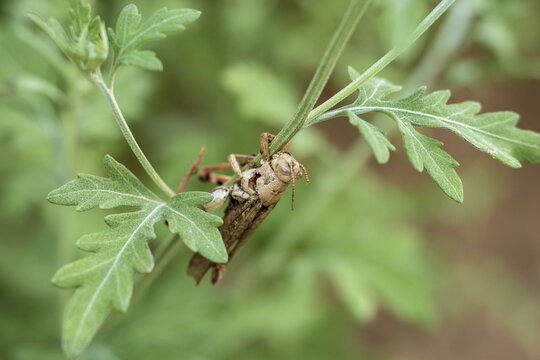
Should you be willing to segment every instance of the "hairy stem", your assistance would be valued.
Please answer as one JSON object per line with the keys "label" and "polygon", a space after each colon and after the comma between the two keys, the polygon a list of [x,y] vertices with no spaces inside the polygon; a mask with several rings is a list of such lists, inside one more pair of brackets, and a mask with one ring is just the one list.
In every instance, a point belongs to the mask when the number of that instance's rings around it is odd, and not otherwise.
{"label": "hairy stem", "polygon": [[344,88],[318,107],[311,111],[303,127],[307,127],[318,122],[321,115],[346,98],[354,92],[364,83],[376,75],[400,55],[422,35],[456,0],[442,0],[422,22],[417,27],[405,42],[393,48],[374,64],[363,73],[356,79]]}
{"label": "hairy stem", "polygon": [[91,79],[98,87],[104,96],[110,106],[116,121],[125,139],[138,160],[149,176],[154,182],[167,196],[171,197],[177,194],[163,181],[163,180],[156,171],[146,157],[133,135],[118,105],[113,92],[112,89],[107,86],[101,74],[99,68],[94,72],[92,74]]}

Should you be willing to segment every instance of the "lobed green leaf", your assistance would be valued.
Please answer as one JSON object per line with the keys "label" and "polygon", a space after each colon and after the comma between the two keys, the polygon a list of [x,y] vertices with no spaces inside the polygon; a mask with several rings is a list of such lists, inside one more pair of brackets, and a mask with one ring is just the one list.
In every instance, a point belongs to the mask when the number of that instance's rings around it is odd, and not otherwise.
{"label": "lobed green leaf", "polygon": [[130,65],[144,70],[155,71],[163,71],[163,66],[161,62],[153,51],[146,50],[142,50],[129,53],[124,56],[122,62],[123,65]]}
{"label": "lobed green leaf", "polygon": [[170,200],[164,210],[164,217],[168,222],[170,231],[179,234],[185,244],[194,252],[198,252],[205,257],[215,262],[226,262],[228,255],[219,231],[217,227],[223,223],[222,219],[218,216],[204,211],[197,207],[213,200],[213,196],[209,193],[205,192],[190,192],[177,195]]}
{"label": "lobed green leaf", "polygon": [[65,31],[61,25],[56,19],[51,17],[47,19],[47,21],[44,20],[35,13],[28,13],[29,18],[49,36],[57,45],[61,50],[65,52],[69,46],[69,39]]}
{"label": "lobed green leaf", "polygon": [[104,161],[104,167],[111,178],[106,178],[85,174],[79,174],[77,179],[71,181],[59,188],[49,193],[47,198],[50,202],[61,205],[76,206],[77,211],[83,211],[91,209],[95,207],[106,208],[113,208],[119,206],[137,206],[142,207],[154,204],[162,203],[162,200],[148,189],[124,166],[114,160],[111,156],[107,155]]}
{"label": "lobed green leaf", "polygon": [[415,169],[420,172],[425,168],[427,172],[437,184],[449,197],[458,202],[463,202],[463,186],[460,178],[454,168],[458,166],[458,162],[447,153],[440,148],[444,143],[423,135],[416,131],[410,124],[403,122],[399,122],[398,125],[402,133],[405,149],[409,159]]}
{"label": "lobed green leaf", "polygon": [[69,59],[79,67],[84,72],[88,72],[101,66],[107,58],[108,54],[109,46],[104,24],[99,17],[91,18],[91,10],[89,5],[80,0],[70,0],[71,7],[70,11],[71,23],[69,27],[70,31],[69,36],[56,19],[50,17],[46,22],[35,14],[29,14],[29,16],[38,26],[48,34]]}
{"label": "lobed green leaf", "polygon": [[180,9],[170,10],[163,8],[157,11],[147,20],[139,26],[141,18],[137,8],[133,3],[124,7],[118,18],[115,29],[109,28],[109,34],[111,41],[111,45],[114,51],[113,66],[114,70],[123,65],[129,65],[148,70],[162,70],[162,64],[153,52],[137,50],[139,47],[150,41],[163,38],[169,33],[180,32],[184,30],[186,25],[194,21],[200,16],[200,12],[192,9]]}
{"label": "lobed green leaf", "polygon": [[85,32],[88,25],[91,21],[91,8],[89,4],[79,0],[70,0],[70,8],[69,12],[72,22],[70,26],[71,35],[75,39],[79,38]]}
{"label": "lobed green leaf", "polygon": [[348,112],[349,120],[352,125],[357,127],[368,145],[372,150],[377,161],[381,164],[388,162],[390,155],[390,150],[395,152],[395,148],[385,136],[383,132],[375,126],[361,119],[352,112]]}
{"label": "lobed green leaf", "polygon": [[197,207],[213,200],[212,194],[200,192],[189,192],[180,194],[165,202],[144,186],[127,168],[107,155],[104,162],[109,178],[83,174],[48,195],[48,200],[57,204],[75,206],[77,210],[82,211],[97,207],[110,208],[121,206],[137,206],[139,210],[125,213],[109,215],[105,219],[109,228],[105,231],[83,236],[77,243],[78,247],[93,254],[64,266],[54,275],[53,282],[59,287],[76,289],[66,308],[63,323],[63,346],[67,356],[74,357],[84,350],[112,309],[126,311],[132,294],[135,272],[143,273],[152,271],[154,260],[146,242],[154,237],[154,223],[166,219],[172,232],[178,233],[189,248],[199,252],[214,262],[227,262],[227,252],[217,228],[223,222],[218,216],[207,213]]}
{"label": "lobed green leaf", "polygon": [[153,258],[146,241],[155,237],[153,227],[156,222],[162,219],[163,203],[135,212],[117,215],[118,219],[107,218],[111,228],[103,232],[84,236],[77,242],[80,248],[87,251],[95,251],[95,254],[81,259],[63,267],[55,274],[53,281],[58,287],[71,288],[76,287],[77,289],[66,307],[63,324],[63,346],[67,356],[76,356],[87,346],[113,307],[123,312],[127,310],[132,293],[134,272],[150,272],[153,267]]}
{"label": "lobed green leaf", "polygon": [[516,113],[507,111],[479,114],[481,107],[479,103],[468,101],[462,103],[448,105],[447,102],[450,96],[450,91],[438,91],[424,96],[426,89],[421,87],[411,95],[402,99],[392,100],[383,100],[390,94],[400,89],[386,80],[374,78],[366,83],[356,102],[346,109],[357,114],[372,111],[384,112],[399,121],[407,122],[415,126],[424,126],[444,128],[454,132],[479,149],[508,166],[517,168],[521,166],[521,162],[540,162],[540,134],[534,132],[516,128],[519,117]]}
{"label": "lobed green leaf", "polygon": [[[462,183],[454,169],[458,164],[450,155],[441,149],[442,143],[417,132],[413,127],[420,126],[443,128],[454,132],[477,148],[510,167],[519,168],[522,162],[533,163],[540,162],[540,134],[516,128],[519,117],[516,113],[506,111],[480,114],[481,105],[471,101],[455,104],[446,104],[450,96],[450,91],[437,91],[425,96],[425,87],[419,89],[409,96],[400,99],[385,100],[391,95],[402,89],[383,78],[372,78],[360,87],[358,99],[352,104],[322,115],[319,119],[315,119],[313,123],[344,114],[353,114],[358,115],[374,111],[383,113],[395,119],[401,132],[408,157],[416,170],[421,171],[425,168],[428,173],[447,195],[460,203],[463,199]],[[357,126],[376,155],[378,161],[387,160],[388,145],[374,129],[359,119],[352,118],[351,122]],[[360,75],[350,67],[350,75],[353,80]]]}

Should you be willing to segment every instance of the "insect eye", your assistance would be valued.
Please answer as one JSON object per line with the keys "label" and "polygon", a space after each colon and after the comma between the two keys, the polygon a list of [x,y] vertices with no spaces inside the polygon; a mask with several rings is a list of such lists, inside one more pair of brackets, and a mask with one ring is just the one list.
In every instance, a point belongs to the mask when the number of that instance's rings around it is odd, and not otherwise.
{"label": "insect eye", "polygon": [[281,169],[284,173],[288,174],[290,173],[290,169],[288,165],[286,164],[280,164]]}

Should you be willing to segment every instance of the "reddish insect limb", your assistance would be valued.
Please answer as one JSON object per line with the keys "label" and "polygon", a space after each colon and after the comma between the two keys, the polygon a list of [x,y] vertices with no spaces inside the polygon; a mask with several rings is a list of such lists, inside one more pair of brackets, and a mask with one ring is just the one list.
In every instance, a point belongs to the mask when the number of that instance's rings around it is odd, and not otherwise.
{"label": "reddish insect limb", "polygon": [[[263,158],[268,159],[270,158],[269,146],[275,137],[276,136],[267,132],[263,132],[260,136],[260,151],[263,157]],[[287,150],[287,144],[282,148],[281,152],[286,152]]]}
{"label": "reddish insect limb", "polygon": [[206,166],[202,167],[199,173],[199,179],[203,181],[207,181],[216,184],[221,185],[227,182],[231,177],[227,175],[215,174],[214,171],[224,169],[230,168],[232,166],[228,163],[222,163],[214,165]]}
{"label": "reddish insect limb", "polygon": [[198,156],[197,157],[193,162],[189,168],[187,172],[179,186],[177,190],[177,193],[181,193],[184,189],[188,182],[191,176],[195,174],[197,171],[199,165],[204,155],[206,148],[203,146],[200,151]]}
{"label": "reddish insect limb", "polygon": [[[229,162],[224,163],[220,163],[215,165],[206,166],[202,167],[199,173],[199,177],[202,181],[206,181],[220,185],[222,185],[230,180],[230,176],[219,174],[215,174],[214,171],[224,169],[233,168],[234,173],[240,176],[242,172],[240,168],[256,157],[252,155],[232,154],[229,157]],[[240,163],[237,160],[237,158],[244,159],[244,161]]]}

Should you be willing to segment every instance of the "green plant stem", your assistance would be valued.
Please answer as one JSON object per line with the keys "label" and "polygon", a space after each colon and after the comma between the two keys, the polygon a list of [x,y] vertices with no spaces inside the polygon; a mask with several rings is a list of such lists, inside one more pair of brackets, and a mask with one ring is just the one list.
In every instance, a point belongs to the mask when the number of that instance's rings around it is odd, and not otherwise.
{"label": "green plant stem", "polygon": [[[293,118],[289,121],[272,142],[270,150],[273,154],[286,144],[304,127],[304,123],[314,118],[313,113],[318,109],[322,109],[321,114],[355,91],[361,84],[379,72],[399,55],[416,40],[442,15],[455,0],[443,0],[422,22],[415,30],[404,46],[393,49],[365,72],[362,76],[370,76],[356,86],[356,80],[316,109],[310,112],[318,98],[336,64],[339,57],[358,22],[369,4],[370,0],[365,1],[362,3],[358,0],[353,0],[350,5],[341,23],[328,46],[316,72]],[[138,298],[144,293],[179,250],[182,244],[172,236],[166,239],[156,251],[156,267],[153,272],[140,281],[133,297]],[[324,110],[323,106],[332,100],[333,101],[346,90],[348,94]],[[260,162],[261,154],[253,161]],[[354,86],[353,90],[347,90]],[[236,179],[232,178],[229,183]]]}
{"label": "green plant stem", "polygon": [[[338,59],[351,35],[371,0],[362,1],[358,0],[353,0],[346,12],[337,30],[331,40],[313,78],[300,104],[294,117],[289,122],[280,132],[272,142],[270,150],[272,154],[277,151],[290,141],[295,134],[302,129],[303,124],[318,98],[336,64]],[[134,295],[135,299],[141,296],[157,277],[181,248],[181,243],[171,236],[156,250],[156,266],[152,273],[142,279],[138,285]],[[260,161],[261,157],[260,155],[255,160],[256,162]],[[234,178],[229,181],[226,185],[234,181]]]}
{"label": "green plant stem", "polygon": [[[428,86],[432,83],[445,67],[448,61],[459,49],[470,30],[475,20],[484,7],[484,0],[461,0],[456,3],[448,13],[438,29],[438,32],[432,37],[430,46],[423,54],[419,63],[408,77],[407,81],[404,87],[404,91],[411,90],[419,85]],[[414,83],[414,87],[408,85]]]}
{"label": "green plant stem", "polygon": [[93,72],[91,77],[93,82],[96,84],[104,96],[110,106],[116,121],[125,139],[138,160],[149,176],[154,182],[167,196],[171,197],[177,194],[163,181],[163,180],[156,171],[146,157],[133,135],[118,105],[113,92],[105,83],[100,71],[99,68]]}
{"label": "green plant stem", "polygon": [[272,154],[282,149],[302,128],[304,123],[314,106],[329,78],[342,52],[351,36],[359,21],[365,12],[371,0],[359,1],[361,0],[352,0],[338,28],[334,34],[304,95],[292,119],[285,125],[272,142],[270,148],[270,153]]}
{"label": "green plant stem", "polygon": [[[315,186],[321,187],[313,191],[318,194],[316,201],[307,201],[300,210],[304,217],[302,228],[292,222],[284,224],[275,235],[263,257],[257,259],[262,269],[258,274],[257,281],[261,281],[261,277],[267,276],[284,267],[291,248],[295,247],[302,231],[323,216],[321,212],[328,208],[329,202],[337,198],[337,194],[347,188],[353,180],[365,167],[372,153],[371,149],[367,147],[365,142],[358,140],[341,158],[334,171],[340,174],[339,181],[333,179],[320,179]],[[456,6],[443,26],[439,29],[427,51],[428,54],[439,51],[441,40],[449,40],[445,43],[452,44],[451,50],[456,49],[463,43],[464,38],[462,34],[463,30],[454,28],[455,32],[450,32],[449,26],[455,23],[457,15],[463,11]],[[417,77],[411,74],[406,82],[406,89],[414,89],[425,83]],[[421,74],[425,71],[431,74],[429,70],[432,64],[422,61],[413,68],[412,74]],[[444,50],[437,58],[439,62],[446,63],[454,52]],[[461,17],[460,24],[466,28],[470,25],[470,16]],[[393,127],[384,132],[389,136],[396,132],[397,128]],[[333,113],[336,117],[339,109],[327,112],[323,116]],[[473,4],[467,3],[466,5],[476,10],[477,1]],[[324,154],[325,158],[330,162],[333,155]],[[374,121],[378,128],[384,128],[383,124],[376,124],[377,117]],[[326,184],[330,180],[333,186],[321,186],[321,184]],[[459,6],[464,6],[465,0]]]}
{"label": "green plant stem", "polygon": [[442,0],[422,22],[417,27],[405,42],[393,48],[374,64],[363,73],[359,77],[329,99],[319,106],[310,112],[303,127],[307,127],[319,122],[319,117],[324,113],[346,98],[354,92],[364,83],[376,75],[400,55],[422,35],[456,0]]}
{"label": "green plant stem", "polygon": [[[270,146],[270,153],[271,155],[282,149],[303,127],[309,113],[314,106],[329,78],[340,56],[356,26],[372,0],[352,0],[330,42],[327,47],[315,73],[293,117],[281,130],[273,140]],[[237,178],[235,174],[224,186],[232,185]],[[259,154],[252,162],[259,163],[263,156]]]}

